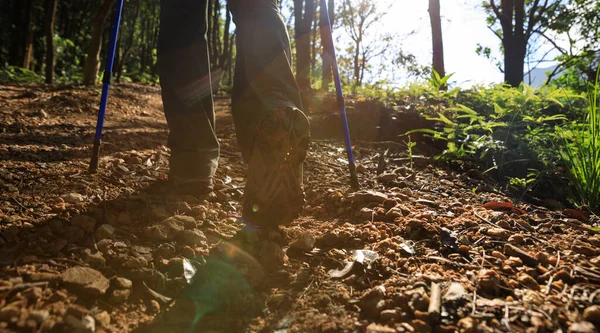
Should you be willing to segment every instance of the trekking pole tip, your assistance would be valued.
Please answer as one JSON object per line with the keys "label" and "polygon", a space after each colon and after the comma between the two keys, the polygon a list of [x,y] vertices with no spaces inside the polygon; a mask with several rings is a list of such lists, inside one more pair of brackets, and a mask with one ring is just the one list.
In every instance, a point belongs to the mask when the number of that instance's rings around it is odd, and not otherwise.
{"label": "trekking pole tip", "polygon": [[93,148],[93,152],[89,168],[89,173],[97,173],[99,165],[100,149],[101,144],[101,140],[99,139],[95,139]]}

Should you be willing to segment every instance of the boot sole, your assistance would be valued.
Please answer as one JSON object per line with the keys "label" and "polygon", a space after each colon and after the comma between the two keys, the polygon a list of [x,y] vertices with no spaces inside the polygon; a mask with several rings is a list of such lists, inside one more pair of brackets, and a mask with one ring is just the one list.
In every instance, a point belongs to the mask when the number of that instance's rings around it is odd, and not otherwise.
{"label": "boot sole", "polygon": [[243,207],[243,218],[247,224],[262,227],[271,227],[288,224],[298,217],[304,206],[304,194],[302,186],[302,164],[306,157],[310,145],[309,123],[306,115],[296,108],[284,108],[276,110],[263,121],[258,129],[248,167],[247,182]]}

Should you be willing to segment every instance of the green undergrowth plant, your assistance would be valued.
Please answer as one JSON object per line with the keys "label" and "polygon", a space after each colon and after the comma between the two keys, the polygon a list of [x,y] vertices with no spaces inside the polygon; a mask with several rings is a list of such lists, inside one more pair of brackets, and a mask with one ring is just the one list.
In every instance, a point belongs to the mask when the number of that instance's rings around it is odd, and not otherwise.
{"label": "green undergrowth plant", "polygon": [[41,83],[44,81],[42,77],[34,72],[30,70],[23,68],[15,66],[8,66],[0,69],[0,82],[9,83]]}
{"label": "green undergrowth plant", "polygon": [[564,163],[568,168],[570,179],[575,191],[575,203],[579,205],[584,205],[598,212],[600,209],[600,102],[598,99],[600,92],[599,82],[600,68],[596,77],[595,84],[591,86],[587,94],[588,105],[582,122],[572,121],[567,125],[563,127],[557,126],[557,131],[561,136],[563,145],[560,146],[560,152],[563,159]]}

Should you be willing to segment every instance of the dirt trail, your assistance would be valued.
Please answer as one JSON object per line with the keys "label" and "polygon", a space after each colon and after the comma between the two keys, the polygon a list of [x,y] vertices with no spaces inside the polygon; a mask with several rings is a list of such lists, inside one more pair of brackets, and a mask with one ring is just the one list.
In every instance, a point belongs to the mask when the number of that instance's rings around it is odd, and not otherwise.
{"label": "dirt trail", "polygon": [[[214,195],[202,202],[192,197],[167,196],[147,190],[167,173],[166,129],[158,88],[135,85],[119,85],[111,93],[99,175],[89,175],[87,169],[99,91],[76,87],[0,86],[0,332],[92,332],[184,332],[197,314],[199,332],[489,332],[598,331],[600,323],[600,236],[588,228],[590,220],[574,211],[559,212],[514,201],[497,191],[485,175],[474,170],[453,170],[435,167],[428,158],[409,158],[401,144],[361,142],[356,148],[363,191],[349,192],[342,141],[315,138],[305,169],[308,205],[302,217],[283,230],[288,244],[286,265],[267,274],[260,284],[251,283],[255,270],[210,256],[212,247],[234,236],[241,226],[237,220],[243,191],[243,166],[236,145],[227,97],[217,97],[218,133],[223,152]],[[186,279],[184,257],[203,262],[191,287]]]}

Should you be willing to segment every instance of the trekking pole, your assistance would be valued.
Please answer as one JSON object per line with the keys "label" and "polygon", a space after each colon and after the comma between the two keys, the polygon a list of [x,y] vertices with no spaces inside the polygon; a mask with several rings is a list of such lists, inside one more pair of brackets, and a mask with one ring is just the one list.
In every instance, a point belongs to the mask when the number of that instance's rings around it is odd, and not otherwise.
{"label": "trekking pole", "polygon": [[89,171],[91,173],[97,172],[99,164],[101,140],[108,98],[109,91],[112,75],[116,48],[124,0],[117,0],[112,28],[110,36],[106,67],[103,77],[103,86],[96,128],[96,132],[94,141],[92,158],[90,162]]}
{"label": "trekking pole", "polygon": [[356,170],[356,166],[352,147],[351,140],[347,118],[344,95],[343,95],[340,75],[336,57],[336,53],[333,41],[331,22],[330,23],[329,12],[327,7],[326,0],[320,0],[321,15],[325,18],[324,26],[320,29],[326,29],[327,34],[324,34],[323,46],[327,52],[328,49],[332,62],[332,68],[335,84],[337,96],[337,105],[340,110],[345,137],[345,144],[347,152],[349,169],[350,173],[351,188],[355,190],[359,190],[360,186]]}

